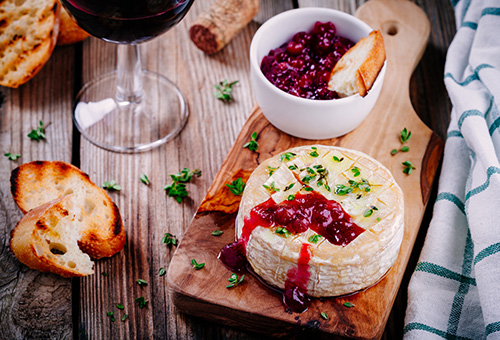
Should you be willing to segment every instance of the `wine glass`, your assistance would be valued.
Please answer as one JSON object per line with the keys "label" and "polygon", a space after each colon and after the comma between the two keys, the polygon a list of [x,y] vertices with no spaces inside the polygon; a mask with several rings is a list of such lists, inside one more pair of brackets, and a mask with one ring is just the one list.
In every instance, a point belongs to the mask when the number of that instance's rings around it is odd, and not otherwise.
{"label": "wine glass", "polygon": [[117,53],[117,70],[99,77],[85,84],[76,97],[74,109],[74,121],[81,134],[91,142],[107,150],[132,153],[149,150],[162,144],[176,136],[185,125],[188,115],[188,107],[182,93],[171,81],[159,74],[142,70],[139,47],[139,43],[147,41],[165,32],[181,21],[188,11],[194,0],[60,0],[82,29],[92,35],[106,41],[118,44]]}

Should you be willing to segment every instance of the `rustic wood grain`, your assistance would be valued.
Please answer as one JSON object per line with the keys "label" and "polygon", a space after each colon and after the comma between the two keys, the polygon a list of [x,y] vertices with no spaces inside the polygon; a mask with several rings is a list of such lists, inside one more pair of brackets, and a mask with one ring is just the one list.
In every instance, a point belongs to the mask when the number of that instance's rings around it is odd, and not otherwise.
{"label": "rustic wood grain", "polygon": [[[189,42],[187,29],[196,16],[208,7],[212,1],[196,1],[187,17],[172,31],[141,46],[145,67],[158,70],[176,83],[186,95],[191,113],[185,129],[179,136],[159,149],[140,155],[118,155],[102,151],[78,137],[72,143],[71,100],[81,82],[115,69],[115,46],[90,38],[82,44],[56,49],[51,60],[38,75],[22,88],[15,90],[1,88],[0,93],[0,146],[2,154],[9,151],[21,153],[23,157],[14,163],[0,156],[0,338],[38,338],[65,339],[73,337],[82,339],[149,338],[190,339],[263,339],[262,335],[208,322],[179,312],[173,305],[167,290],[165,277],[157,276],[159,266],[167,269],[175,249],[160,243],[164,232],[171,232],[181,239],[192,218],[254,106],[248,74],[248,51],[251,38],[261,22],[275,14],[298,5],[334,7],[352,13],[365,0],[261,0],[261,13],[221,51],[211,56],[206,55]],[[11,200],[8,181],[11,169],[16,165],[36,159],[72,161],[83,168],[97,184],[113,178],[123,186],[122,191],[111,195],[121,209],[128,232],[128,244],[125,251],[110,259],[97,261],[95,276],[74,280],[72,299],[70,280],[30,271],[14,259],[7,247],[10,232],[21,215]],[[442,79],[445,53],[454,33],[453,12],[449,1],[417,0],[417,4],[424,9],[431,21],[431,37],[425,53],[411,80],[410,94],[417,113],[442,138],[446,136],[450,107]],[[409,264],[384,334],[383,339],[402,339],[403,321],[406,305],[406,287],[425,235],[425,230],[432,211],[428,209]],[[177,172],[184,167],[203,169],[203,175],[187,186],[191,198],[180,205],[163,193],[163,186],[171,181],[168,174]],[[224,104],[213,97],[213,84],[226,78],[240,81],[234,88],[234,101]],[[40,119],[55,124],[47,129],[47,142],[30,142],[26,135]],[[146,309],[139,309],[133,300],[138,296],[144,296],[150,301]],[[317,335],[313,331],[294,334],[293,339],[307,339]],[[148,188],[137,179],[145,172],[153,182]],[[140,287],[134,282],[139,277],[148,280],[148,286]],[[105,313],[114,310],[116,320],[113,324]],[[119,320],[124,313],[131,315],[124,323]],[[126,307],[123,312],[115,307],[116,302]]]}
{"label": "rustic wood grain", "polygon": [[[296,328],[313,327],[335,335],[367,339],[377,339],[381,336],[406,268],[425,210],[433,180],[436,175],[443,144],[435,134],[419,120],[410,103],[409,92],[410,77],[425,49],[430,28],[429,23],[424,13],[412,3],[406,1],[397,3],[380,0],[373,0],[358,9],[356,14],[375,28],[382,29],[387,52],[387,73],[379,100],[367,119],[356,130],[340,138],[317,142],[323,144],[355,148],[370,154],[387,166],[392,172],[405,193],[405,235],[398,260],[387,276],[376,285],[367,290],[348,297],[357,308],[347,309],[341,305],[346,298],[328,299],[324,301],[315,300],[307,311],[299,315],[289,314],[284,311],[279,294],[263,286],[257,279],[249,276],[245,286],[227,292],[225,286],[229,273],[217,260],[217,253],[224,245],[234,239],[234,215],[220,215],[220,211],[233,212],[230,208],[235,205],[228,190],[224,188],[224,183],[230,183],[236,172],[253,170],[261,161],[290,147],[313,143],[278,132],[256,109],[243,128],[221,169],[172,261],[168,276],[174,302],[180,309],[198,316],[275,336],[287,334]],[[390,151],[397,146],[399,132],[404,126],[412,131],[411,150],[408,154],[391,156]],[[242,145],[248,140],[253,131],[257,132],[261,141],[257,152],[242,151]],[[401,162],[410,159],[417,168],[411,176],[402,173]],[[194,272],[189,262],[192,257],[207,263],[202,271]],[[210,232],[221,227],[227,236],[210,240]],[[325,322],[319,318],[320,311],[329,314],[329,321]],[[223,197],[214,204],[214,197]],[[197,298],[200,302],[192,303]]]}
{"label": "rustic wood grain", "polygon": [[[157,275],[160,267],[167,269],[175,247],[169,248],[160,242],[165,232],[169,232],[181,238],[203,196],[218,170],[228,150],[254,104],[251,95],[247,94],[250,87],[247,71],[249,67],[247,54],[251,38],[256,28],[255,24],[236,36],[224,50],[212,56],[205,55],[189,41],[188,26],[209,3],[197,2],[182,22],[174,29],[148,43],[141,45],[144,65],[148,69],[162,73],[178,85],[185,95],[189,104],[190,114],[187,125],[179,136],[163,146],[150,152],[134,155],[125,155],[106,152],[82,140],[81,167],[91,175],[98,184],[113,178],[122,186],[121,192],[111,194],[121,211],[128,237],[128,243],[124,251],[111,259],[96,262],[96,275],[82,279],[80,287],[80,336],[87,338],[129,338],[146,339],[167,337],[183,339],[193,333],[201,339],[207,328],[219,332],[220,327],[207,324],[178,313],[169,301],[166,285],[166,277]],[[84,45],[83,72],[83,81],[112,70],[115,62],[114,58],[100,61],[100,67],[95,66],[96,55],[113,55],[112,45],[90,38]],[[202,176],[187,186],[191,196],[182,205],[166,195],[162,187],[172,182],[169,176],[185,167],[202,169]],[[227,104],[215,99],[213,85],[225,79],[240,81],[233,89],[234,100]],[[135,301],[141,295],[149,302],[146,308],[140,309]],[[152,185],[146,186],[138,180],[141,173],[147,173]],[[148,282],[148,286],[138,286],[136,279],[143,279]],[[116,321],[112,322],[107,315],[108,310],[114,312]],[[121,311],[116,308],[115,303],[124,304],[125,310]],[[124,323],[120,321],[125,312],[130,316]]]}
{"label": "rustic wood grain", "polygon": [[254,21],[259,24],[261,24],[276,14],[288,10],[295,8],[294,1],[290,0],[261,0],[260,11],[254,18]]}
{"label": "rustic wood grain", "polygon": [[[1,154],[0,163],[0,338],[5,339],[49,338],[60,339],[72,337],[72,311],[71,280],[30,270],[15,258],[9,248],[10,233],[23,215],[15,205],[10,193],[10,172],[20,164],[35,160],[56,160],[71,161],[72,124],[71,111],[73,76],[71,71],[74,66],[73,59],[74,49],[70,47],[56,48],[50,60],[40,72],[31,81],[17,89],[1,88],[0,93],[0,150]],[[40,120],[46,125],[50,124],[46,129],[46,140],[37,142],[29,139],[27,135],[32,129],[37,127]],[[16,161],[9,161],[4,153],[22,154]],[[70,71],[61,75],[61,68]]]}

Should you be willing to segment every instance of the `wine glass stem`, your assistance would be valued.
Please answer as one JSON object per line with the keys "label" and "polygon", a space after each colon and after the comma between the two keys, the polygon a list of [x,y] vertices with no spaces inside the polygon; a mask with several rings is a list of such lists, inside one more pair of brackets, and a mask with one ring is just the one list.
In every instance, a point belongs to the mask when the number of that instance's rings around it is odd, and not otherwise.
{"label": "wine glass stem", "polygon": [[141,103],[144,94],[142,82],[142,74],[140,52],[137,44],[119,44],[117,51],[117,80],[116,99],[118,103],[124,105],[132,103]]}

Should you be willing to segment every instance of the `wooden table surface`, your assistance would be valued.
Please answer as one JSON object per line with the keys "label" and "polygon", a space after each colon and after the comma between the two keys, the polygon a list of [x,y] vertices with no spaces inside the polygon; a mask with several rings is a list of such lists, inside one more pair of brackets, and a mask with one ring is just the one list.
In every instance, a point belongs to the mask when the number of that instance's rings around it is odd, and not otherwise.
{"label": "wooden table surface", "polygon": [[[255,104],[250,83],[248,53],[251,40],[261,21],[287,8],[310,6],[330,7],[353,13],[364,0],[263,0],[260,14],[219,53],[208,57],[189,41],[188,27],[198,14],[208,7],[212,1],[196,1],[186,18],[175,28],[150,42],[141,45],[144,67],[164,74],[179,86],[186,96],[190,112],[187,125],[178,137],[153,151],[134,155],[112,153],[100,149],[80,137],[72,122],[72,100],[83,83],[115,68],[115,46],[93,38],[72,46],[56,48],[50,60],[36,77],[19,89],[0,88],[0,153],[20,153],[22,157],[13,162],[2,156],[0,160],[0,339],[221,339],[263,339],[262,335],[242,331],[179,313],[169,298],[165,276],[157,275],[160,268],[167,269],[175,248],[161,243],[166,232],[173,234],[180,240],[235,139]],[[23,163],[35,160],[62,160],[79,166],[98,185],[114,178],[123,189],[110,195],[120,208],[128,238],[125,249],[114,257],[96,261],[94,275],[78,279],[68,279],[31,270],[18,262],[9,249],[10,233],[22,215],[11,198],[9,178],[11,170]],[[414,108],[423,121],[441,137],[445,139],[451,107],[443,82],[444,66],[447,49],[455,33],[455,24],[451,1],[417,0],[417,4],[425,11],[431,21],[431,33],[426,51],[411,80],[410,91]],[[410,260],[382,339],[402,339],[408,283],[419,255],[432,212],[432,196]],[[202,175],[187,186],[190,196],[181,204],[166,196],[163,187],[171,182],[170,176],[185,167],[202,169]],[[227,104],[213,97],[213,85],[225,79],[238,82],[233,91],[233,100]],[[26,136],[41,120],[46,126],[46,141],[32,141]],[[311,338],[311,330],[289,336],[294,339]],[[143,185],[138,177],[145,172],[151,180],[150,186]],[[142,296],[148,301],[146,308],[140,309],[135,299]],[[149,284],[140,286],[136,279],[145,279]],[[115,322],[106,314],[114,311]],[[124,321],[120,320],[125,313],[130,317]],[[124,310],[117,309],[116,304],[124,305]]]}

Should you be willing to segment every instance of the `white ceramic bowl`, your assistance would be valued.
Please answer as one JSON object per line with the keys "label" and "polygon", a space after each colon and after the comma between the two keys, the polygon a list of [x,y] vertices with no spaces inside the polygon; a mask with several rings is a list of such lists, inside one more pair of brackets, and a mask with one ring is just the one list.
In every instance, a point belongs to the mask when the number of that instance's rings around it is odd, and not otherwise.
{"label": "white ceramic bowl", "polygon": [[362,97],[358,94],[348,97],[332,100],[316,100],[301,98],[287,93],[277,88],[265,77],[260,68],[262,59],[272,50],[291,40],[294,34],[301,31],[310,32],[317,21],[323,22],[330,21],[334,23],[337,29],[337,34],[356,42],[363,37],[367,36],[373,30],[367,24],[353,16],[340,11],[324,8],[300,8],[281,13],[268,20],[258,29],[253,38],[250,49],[250,73],[254,94],[257,102],[266,118],[277,128],[293,136],[308,139],[325,139],[337,137],[345,134],[358,127],[371,110],[377,99],[381,90],[386,68],[385,63],[371,89],[366,96]]}

